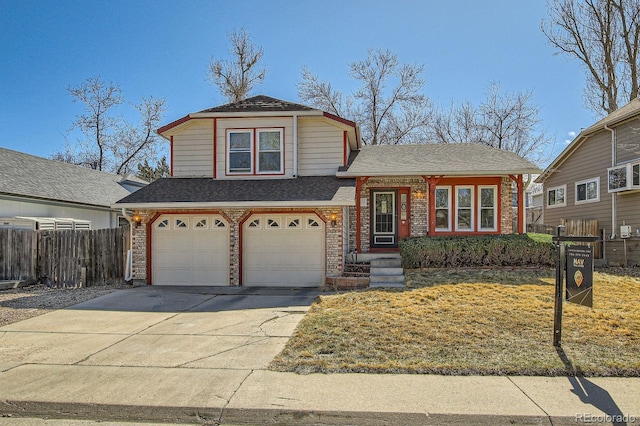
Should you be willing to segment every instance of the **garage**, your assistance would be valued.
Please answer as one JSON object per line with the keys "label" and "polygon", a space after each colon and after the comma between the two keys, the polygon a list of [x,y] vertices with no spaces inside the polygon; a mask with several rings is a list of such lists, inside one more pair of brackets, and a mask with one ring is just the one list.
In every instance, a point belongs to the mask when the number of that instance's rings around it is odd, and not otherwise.
{"label": "garage", "polygon": [[152,225],[152,285],[229,286],[229,224],[221,215],[160,215]]}
{"label": "garage", "polygon": [[316,214],[256,214],[249,217],[243,224],[243,286],[282,287],[317,287],[322,285],[324,276],[325,260],[325,242],[324,223]]}

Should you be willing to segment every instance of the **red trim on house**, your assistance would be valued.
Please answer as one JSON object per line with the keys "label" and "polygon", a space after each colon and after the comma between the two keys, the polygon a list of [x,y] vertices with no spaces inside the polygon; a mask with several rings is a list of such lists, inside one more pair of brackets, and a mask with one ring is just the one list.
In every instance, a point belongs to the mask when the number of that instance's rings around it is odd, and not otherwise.
{"label": "red trim on house", "polygon": [[[236,176],[240,177],[247,176],[282,176],[286,174],[286,136],[285,127],[281,126],[275,126],[273,127],[249,127],[227,128],[225,130],[225,176]],[[257,130],[268,130],[271,129],[276,129],[281,131],[282,137],[282,172],[278,173],[259,173],[257,170],[257,157],[258,153],[257,146],[258,146],[257,135]],[[227,140],[228,131],[238,131],[242,130],[247,131],[251,131],[253,135],[252,158],[253,173],[228,173],[228,160],[229,156]]]}
{"label": "red trim on house", "polygon": [[[257,214],[298,214],[296,213],[305,214],[314,214],[320,218],[325,224],[325,240],[326,238],[326,224],[328,220],[323,214],[316,210],[300,210],[283,208],[285,209],[263,209],[251,210],[243,217],[242,217],[238,223],[238,231],[239,235],[238,237],[239,257],[238,261],[239,267],[239,277],[238,285],[243,287],[243,258],[244,224],[248,219]],[[326,268],[326,260],[327,250],[325,244],[325,270]]]}
{"label": "red trim on house", "polygon": [[213,179],[217,179],[217,119],[213,117],[213,170],[213,174],[212,172]]}
{"label": "red trim on house", "polygon": [[157,131],[157,133],[161,134],[188,121],[192,119],[189,115],[187,115],[164,126],[160,127]]}
{"label": "red trim on house", "polygon": [[174,141],[173,136],[174,135],[170,136],[170,176],[173,176],[174,155]]}
{"label": "red trim on house", "polygon": [[343,131],[343,165],[346,166],[348,162],[348,135],[347,131]]}
{"label": "red trim on house", "polygon": [[517,211],[517,231],[520,235],[524,233],[524,203],[523,186],[524,188],[523,179],[522,175],[513,176],[515,175],[508,175],[515,182],[517,187],[517,204],[518,202]]}
{"label": "red trim on house", "polygon": [[356,123],[333,114],[327,112],[323,112],[323,116],[325,117],[341,123],[355,128],[356,127]]}

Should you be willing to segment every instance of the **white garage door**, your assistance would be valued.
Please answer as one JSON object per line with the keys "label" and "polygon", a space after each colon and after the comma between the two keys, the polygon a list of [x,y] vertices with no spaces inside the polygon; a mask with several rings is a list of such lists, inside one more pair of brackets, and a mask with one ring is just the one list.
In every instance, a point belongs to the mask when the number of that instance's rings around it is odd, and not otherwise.
{"label": "white garage door", "polygon": [[229,285],[229,226],[222,216],[215,215],[205,216],[181,215],[162,215],[153,223],[152,248],[152,284],[161,285],[225,286]]}
{"label": "white garage door", "polygon": [[243,286],[295,287],[316,287],[322,285],[324,276],[325,251],[324,223],[316,214],[304,214],[300,215],[253,215],[244,223],[243,250]]}

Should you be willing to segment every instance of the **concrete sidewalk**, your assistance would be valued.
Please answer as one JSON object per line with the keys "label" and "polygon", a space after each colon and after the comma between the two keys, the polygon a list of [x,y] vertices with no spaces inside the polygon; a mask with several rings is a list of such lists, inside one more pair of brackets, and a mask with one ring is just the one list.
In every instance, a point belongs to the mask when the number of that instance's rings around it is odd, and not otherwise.
{"label": "concrete sidewalk", "polygon": [[88,302],[0,328],[0,416],[194,424],[554,424],[599,423],[606,424],[640,424],[640,378],[497,377],[412,375],[324,374],[301,375],[274,372],[267,369],[269,362],[284,346],[316,294],[309,291],[201,289],[162,289],[146,287],[116,292]]}

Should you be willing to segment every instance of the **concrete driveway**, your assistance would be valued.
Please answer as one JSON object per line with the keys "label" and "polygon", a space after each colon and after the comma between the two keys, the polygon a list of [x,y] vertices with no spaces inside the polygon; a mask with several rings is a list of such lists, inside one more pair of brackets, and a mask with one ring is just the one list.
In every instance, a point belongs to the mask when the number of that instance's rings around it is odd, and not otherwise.
{"label": "concrete driveway", "polygon": [[[70,407],[77,411],[102,405],[106,412],[110,406],[120,420],[127,407],[138,407],[132,418],[166,418],[159,407],[202,407],[204,419],[207,412],[215,418],[241,384],[252,371],[266,369],[271,360],[280,352],[317,295],[318,290],[181,287],[161,287],[145,286],[119,291],[70,307],[0,328],[0,400],[11,403],[0,407],[0,412],[28,411],[32,415],[49,415],[56,417]],[[155,412],[140,412],[140,407],[155,407]],[[95,418],[96,414],[90,411],[83,414],[87,418]],[[105,412],[101,418],[107,420],[110,416]]]}
{"label": "concrete driveway", "polygon": [[0,350],[0,366],[3,370],[22,364],[53,364],[99,366],[213,368],[236,369],[257,369],[266,368],[275,355],[279,353],[318,293],[312,290],[183,287],[156,287],[148,286],[119,291],[74,306],[0,328],[2,343]]}

